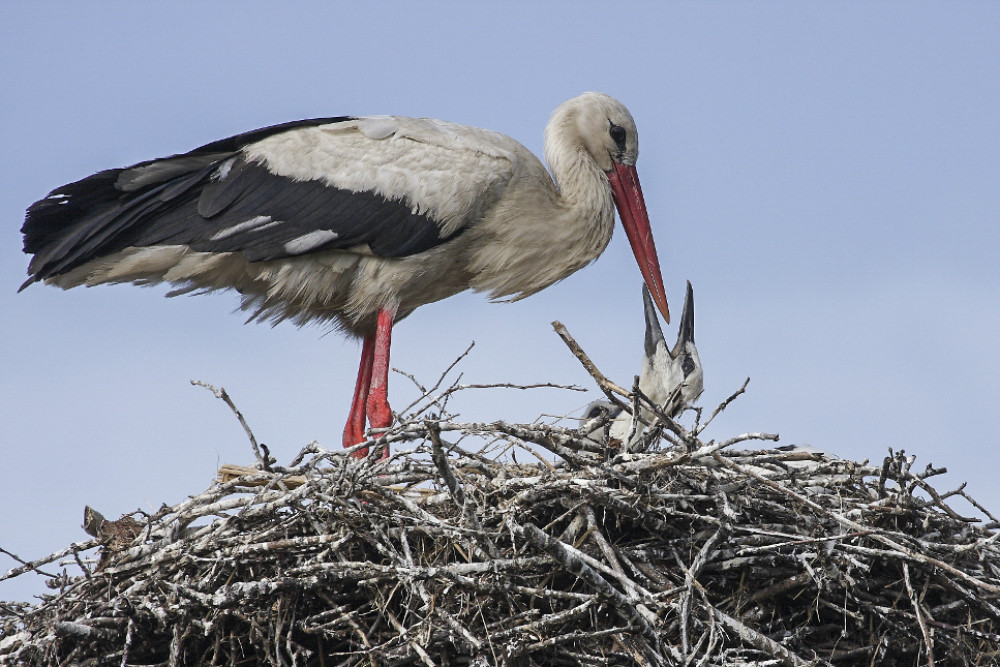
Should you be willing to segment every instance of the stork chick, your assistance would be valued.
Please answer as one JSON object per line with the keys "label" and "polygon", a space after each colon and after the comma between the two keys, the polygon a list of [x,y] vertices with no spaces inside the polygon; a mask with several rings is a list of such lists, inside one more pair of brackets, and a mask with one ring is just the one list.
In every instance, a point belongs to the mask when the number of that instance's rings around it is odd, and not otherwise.
{"label": "stork chick", "polygon": [[[674,418],[693,403],[703,391],[703,371],[694,338],[694,302],[692,285],[688,282],[678,334],[673,350],[668,349],[655,308],[644,284],[642,289],[643,293],[645,324],[644,353],[639,380],[639,391],[653,403],[660,407],[667,416]],[[584,419],[591,420],[602,416],[610,420],[606,430],[607,437],[631,444],[642,432],[641,421],[631,441],[629,437],[633,429],[633,416],[606,401],[595,401],[587,407]],[[656,417],[648,408],[642,407],[640,411],[641,419],[650,422]],[[598,430],[590,433],[591,437],[602,432]]]}

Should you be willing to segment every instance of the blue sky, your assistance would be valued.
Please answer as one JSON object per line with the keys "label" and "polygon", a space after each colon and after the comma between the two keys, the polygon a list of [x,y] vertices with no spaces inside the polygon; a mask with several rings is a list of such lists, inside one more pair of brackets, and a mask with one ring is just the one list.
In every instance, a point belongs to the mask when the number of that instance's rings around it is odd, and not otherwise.
{"label": "blue sky", "polygon": [[[0,449],[4,479],[0,492],[0,546],[30,559],[81,539],[82,507],[88,503],[109,516],[175,502],[208,486],[221,462],[248,463],[253,459],[242,430],[222,403],[188,382],[195,378],[227,388],[260,439],[285,463],[310,440],[337,447],[357,371],[358,344],[317,328],[244,326],[234,294],[164,299],[165,288],[105,287],[67,291],[37,285],[17,295],[26,266],[19,231],[26,207],[52,189],[100,170],[179,152],[255,127],[306,117],[386,113],[443,118],[506,132],[540,154],[543,125],[557,104],[587,89],[608,92],[627,104],[639,124],[641,176],[671,304],[679,315],[685,279],[695,285],[698,345],[706,372],[702,405],[711,409],[751,376],[749,390],[704,435],[720,440],[745,431],[779,431],[784,443],[807,443],[850,459],[880,461],[890,446],[950,470],[938,489],[967,481],[971,495],[1000,513],[996,450],[1000,426],[1000,4],[967,2],[400,3],[77,3],[8,1],[0,5],[0,333]],[[519,304],[494,304],[468,293],[419,310],[395,330],[392,363],[428,384],[474,340],[477,345],[460,367],[467,382],[555,382],[593,386],[548,324],[561,319],[606,374],[628,386],[642,356],[641,277],[620,229],[602,259],[563,282]],[[532,420],[540,414],[573,413],[596,393],[494,391],[462,393],[451,405],[465,420]],[[0,599],[26,598],[42,589],[38,579],[0,582]],[[393,375],[389,397],[401,408],[416,395],[407,379]],[[0,572],[15,564],[0,554]]]}

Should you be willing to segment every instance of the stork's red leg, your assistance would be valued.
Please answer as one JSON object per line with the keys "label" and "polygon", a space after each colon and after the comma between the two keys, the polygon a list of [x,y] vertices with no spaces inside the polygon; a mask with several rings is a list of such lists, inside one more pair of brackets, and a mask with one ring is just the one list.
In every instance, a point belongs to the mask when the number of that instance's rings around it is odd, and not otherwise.
{"label": "stork's red leg", "polygon": [[[360,365],[350,414],[343,435],[343,446],[347,448],[364,441],[365,435],[366,408],[368,399],[371,380],[375,346],[375,333],[364,336]],[[352,456],[359,458],[366,457],[369,451],[365,448],[353,452]]]}
{"label": "stork's red leg", "polygon": [[[395,309],[381,308],[378,314],[374,344],[374,355],[370,377],[370,389],[367,401],[367,411],[371,428],[384,428],[390,426],[392,422],[392,415],[387,396],[391,334]],[[388,447],[379,459],[384,459],[388,457]]]}

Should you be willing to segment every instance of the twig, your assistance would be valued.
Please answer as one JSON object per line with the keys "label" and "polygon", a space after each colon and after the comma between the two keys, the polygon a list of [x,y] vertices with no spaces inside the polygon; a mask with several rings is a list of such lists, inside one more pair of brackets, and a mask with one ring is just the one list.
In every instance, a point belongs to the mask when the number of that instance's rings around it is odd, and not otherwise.
{"label": "twig", "polygon": [[12,568],[0,576],[0,581],[14,578],[28,572],[36,572],[55,579],[57,575],[42,572],[39,567],[64,558],[69,555],[88,550],[99,546],[98,540],[93,539],[82,542],[75,543],[64,549],[33,561],[25,561],[5,549],[0,549],[0,551],[23,564],[19,567]]}
{"label": "twig", "polygon": [[908,564],[904,562],[902,565],[905,586],[919,626],[923,637],[925,647],[927,652],[926,657],[928,667],[934,667],[935,664],[933,646],[933,640],[921,611],[921,605],[911,584],[910,570]]}
{"label": "twig", "polygon": [[556,332],[577,358],[612,403],[623,409],[629,409],[628,405],[618,397],[630,398],[629,392],[612,382],[598,370],[596,366],[571,335],[562,323],[554,320],[551,324]]}
{"label": "twig", "polygon": [[745,392],[750,380],[748,376],[740,388],[721,403],[712,413],[707,420],[702,423],[692,431],[694,436],[700,435],[711,423],[715,419],[717,415],[724,411],[733,401]]}
{"label": "twig", "polygon": [[224,401],[234,414],[243,428],[249,440],[258,463],[264,471],[268,470],[271,462],[262,453],[255,437],[253,433],[241,412],[236,406],[224,388],[217,388],[210,384],[199,380],[190,380],[192,385],[202,387],[212,392],[215,397]]}
{"label": "twig", "polygon": [[795,667],[813,664],[830,664],[824,661],[818,663],[806,660],[785,648],[776,642],[716,608],[712,607],[711,611],[713,615],[724,627],[736,633],[742,640],[764,652],[780,660],[783,664]]}

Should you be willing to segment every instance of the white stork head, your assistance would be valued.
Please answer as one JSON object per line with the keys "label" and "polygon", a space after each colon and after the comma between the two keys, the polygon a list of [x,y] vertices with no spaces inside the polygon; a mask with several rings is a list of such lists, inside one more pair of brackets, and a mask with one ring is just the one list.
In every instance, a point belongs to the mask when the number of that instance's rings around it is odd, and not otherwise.
{"label": "white stork head", "polygon": [[[560,105],[553,113],[546,131],[547,136],[563,135],[579,137],[579,142],[604,172],[612,171],[615,163],[634,167],[638,157],[638,138],[635,122],[627,108],[617,100],[603,93],[588,92],[571,99]],[[559,145],[557,141],[547,141],[546,161],[551,165],[560,158],[552,149]]]}
{"label": "white stork head", "polygon": [[635,122],[627,108],[617,100],[603,93],[589,92],[564,102],[554,111],[545,131],[545,158],[555,174],[572,172],[574,168],[567,166],[577,158],[565,148],[569,146],[581,147],[592,159],[594,164],[601,170],[611,190],[612,197],[645,283],[651,291],[652,298],[666,322],[670,323],[670,316],[651,228],[635,165],[638,157],[638,138]]}

